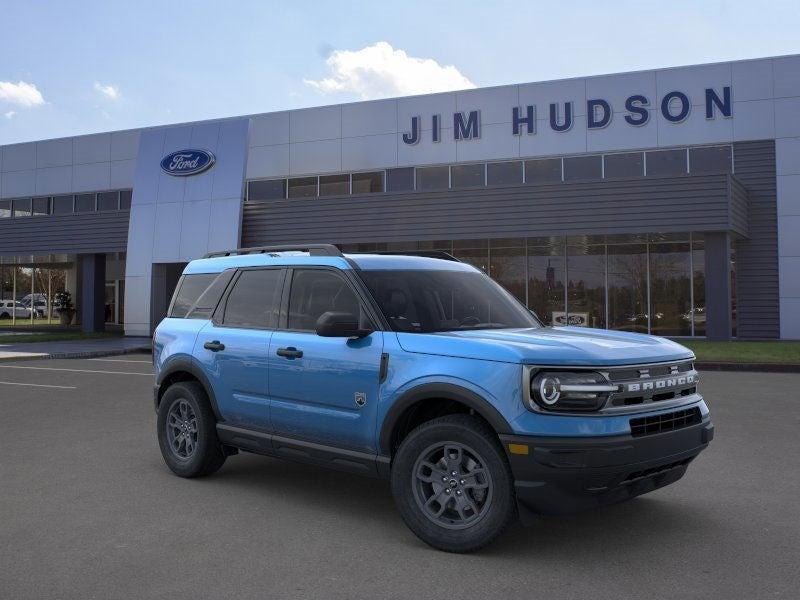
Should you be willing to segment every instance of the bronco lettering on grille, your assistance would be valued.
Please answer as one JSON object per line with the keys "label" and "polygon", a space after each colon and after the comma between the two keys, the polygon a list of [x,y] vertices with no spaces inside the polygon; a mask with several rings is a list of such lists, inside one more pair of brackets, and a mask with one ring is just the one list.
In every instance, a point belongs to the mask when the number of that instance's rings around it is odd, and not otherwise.
{"label": "bronco lettering on grille", "polygon": [[690,385],[695,382],[695,377],[692,373],[685,376],[673,377],[644,382],[628,383],[626,391],[630,392],[649,391],[659,390]]}

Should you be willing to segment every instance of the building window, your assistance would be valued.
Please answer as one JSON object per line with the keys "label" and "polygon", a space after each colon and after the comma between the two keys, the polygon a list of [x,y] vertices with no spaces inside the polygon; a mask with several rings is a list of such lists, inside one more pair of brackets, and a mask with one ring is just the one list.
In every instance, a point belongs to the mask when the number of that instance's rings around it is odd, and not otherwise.
{"label": "building window", "polygon": [[568,239],[567,252],[567,323],[596,328],[606,328],[606,247],[602,244],[589,244],[584,236]]}
{"label": "building window", "polygon": [[487,185],[511,185],[523,183],[523,163],[520,161],[511,161],[507,162],[487,163]]}
{"label": "building window", "polygon": [[32,211],[34,216],[47,215],[50,213],[49,206],[49,197],[38,197],[32,199]]}
{"label": "building window", "polygon": [[96,194],[79,194],[75,196],[75,213],[91,212],[96,210]]}
{"label": "building window", "polygon": [[528,238],[527,243],[527,279],[528,307],[533,310],[540,320],[547,325],[565,325],[566,310],[565,301],[566,262],[563,236],[555,236],[551,238]]}
{"label": "building window", "polygon": [[12,201],[13,209],[13,214],[14,218],[26,217],[31,216],[32,212],[31,198],[26,198],[24,199],[15,199]]}
{"label": "building window", "polygon": [[716,146],[714,147],[707,147],[691,148],[689,152],[690,173],[699,173],[732,172],[731,146]]}
{"label": "building window", "polygon": [[130,210],[131,206],[132,196],[132,190],[121,190],[120,193],[120,210]]}
{"label": "building window", "polygon": [[525,161],[525,182],[530,184],[562,182],[562,169],[561,158],[553,159],[531,160]]}
{"label": "building window", "polygon": [[115,211],[119,210],[119,192],[104,192],[97,195],[97,208],[101,211]]}
{"label": "building window", "polygon": [[378,193],[383,192],[384,186],[383,184],[384,172],[367,172],[363,173],[352,173],[352,194]]}
{"label": "building window", "polygon": [[567,181],[593,180],[602,178],[602,155],[591,155],[587,156],[580,156],[563,158],[564,180]]}
{"label": "building window", "polygon": [[632,243],[630,244],[608,244],[608,298],[609,328],[619,330],[644,333],[648,333],[647,258],[647,243]]}
{"label": "building window", "polygon": [[666,176],[687,174],[687,153],[685,149],[677,150],[651,151],[646,153],[646,176]]}
{"label": "building window", "polygon": [[642,152],[631,153],[609,154],[604,156],[604,178],[610,178],[640,177],[644,175],[644,160]]}
{"label": "building window", "polygon": [[300,198],[313,197],[317,196],[317,177],[305,177],[301,178],[288,179],[288,198]]}
{"label": "building window", "polygon": [[386,172],[387,177],[386,188],[388,192],[397,192],[410,191],[414,190],[414,181],[415,169],[411,167],[404,168],[390,169]]}
{"label": "building window", "polygon": [[276,179],[270,180],[250,181],[248,184],[248,201],[260,201],[286,199],[286,190],[287,188],[285,179]]}
{"label": "building window", "polygon": [[488,274],[489,272],[489,250],[488,239],[469,239],[465,240],[454,240],[452,254],[461,261],[470,264]]}
{"label": "building window", "polygon": [[11,200],[0,200],[0,218],[11,218]]}
{"label": "building window", "polygon": [[478,163],[466,165],[455,165],[451,167],[451,188],[481,187],[485,185],[485,173],[486,167],[485,163]]}
{"label": "building window", "polygon": [[338,175],[334,175],[320,176],[319,181],[319,196],[327,196],[350,195],[350,178],[349,174],[340,174]]}
{"label": "building window", "polygon": [[649,270],[651,303],[650,318],[650,332],[655,335],[668,336],[691,336],[691,269],[690,246],[688,242],[679,243],[650,243],[649,248]]}
{"label": "building window", "polygon": [[418,167],[416,170],[416,189],[419,191],[426,191],[445,190],[449,188],[449,167],[445,166],[439,166],[435,167]]}
{"label": "building window", "polygon": [[52,214],[68,214],[73,212],[73,196],[69,195],[63,195],[61,196],[54,196],[52,200]]}
{"label": "building window", "polygon": [[526,254],[524,238],[503,238],[490,240],[489,275],[525,305],[526,299]]}

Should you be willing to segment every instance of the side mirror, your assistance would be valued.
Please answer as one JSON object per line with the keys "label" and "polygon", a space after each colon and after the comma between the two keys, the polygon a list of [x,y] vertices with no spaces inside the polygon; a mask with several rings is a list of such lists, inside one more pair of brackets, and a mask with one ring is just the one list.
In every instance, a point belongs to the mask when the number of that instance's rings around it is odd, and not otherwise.
{"label": "side mirror", "polygon": [[337,337],[358,338],[365,337],[374,331],[368,328],[361,328],[359,322],[359,317],[350,313],[328,311],[322,314],[317,321],[316,326],[316,334],[323,337]]}

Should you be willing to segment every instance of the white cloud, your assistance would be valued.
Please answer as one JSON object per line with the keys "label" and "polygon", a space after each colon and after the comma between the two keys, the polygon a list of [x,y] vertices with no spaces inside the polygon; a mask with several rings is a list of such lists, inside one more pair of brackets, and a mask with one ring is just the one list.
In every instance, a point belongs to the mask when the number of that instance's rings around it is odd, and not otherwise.
{"label": "white cloud", "polygon": [[94,82],[93,89],[109,100],[117,100],[121,98],[121,94],[118,87],[111,84],[104,85],[99,82]]}
{"label": "white cloud", "polygon": [[8,81],[0,81],[0,100],[5,102],[23,107],[31,107],[44,104],[44,100],[42,95],[36,87],[36,85],[22,81],[15,83]]}
{"label": "white cloud", "polygon": [[325,94],[341,92],[350,92],[356,94],[362,99],[370,99],[395,96],[410,95],[473,88],[477,86],[452,65],[441,65],[434,59],[410,57],[404,50],[395,49],[387,42],[381,41],[356,51],[344,50],[334,50],[326,60],[331,76],[318,80],[303,79],[306,84]]}
{"label": "white cloud", "polygon": [[12,111],[5,112],[4,115],[5,118],[10,120],[11,119],[17,114],[16,111],[10,110]]}

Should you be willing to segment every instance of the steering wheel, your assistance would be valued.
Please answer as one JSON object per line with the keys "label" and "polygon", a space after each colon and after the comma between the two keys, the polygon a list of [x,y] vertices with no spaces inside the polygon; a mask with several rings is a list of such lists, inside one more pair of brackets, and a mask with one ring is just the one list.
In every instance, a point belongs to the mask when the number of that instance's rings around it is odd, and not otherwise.
{"label": "steering wheel", "polygon": [[482,322],[477,316],[471,315],[459,320],[460,325],[468,326],[471,325],[476,325]]}

